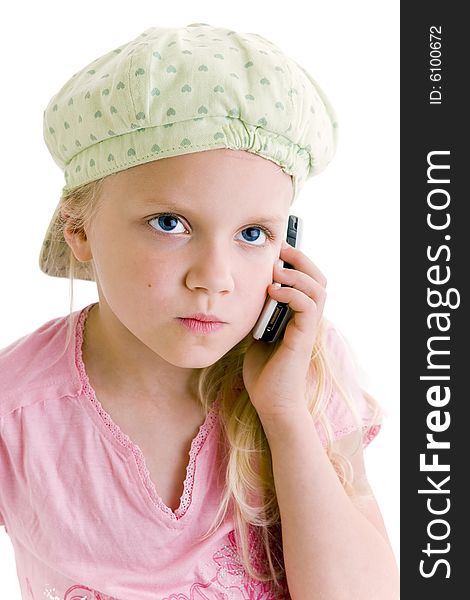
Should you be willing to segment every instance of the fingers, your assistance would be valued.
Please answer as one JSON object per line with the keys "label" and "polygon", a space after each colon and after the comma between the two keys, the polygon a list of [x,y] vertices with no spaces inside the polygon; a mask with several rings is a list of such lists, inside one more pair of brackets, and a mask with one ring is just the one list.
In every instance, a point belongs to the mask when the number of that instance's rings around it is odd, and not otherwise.
{"label": "fingers", "polygon": [[319,301],[326,295],[326,291],[324,285],[306,273],[291,269],[282,267],[276,264],[274,268],[274,281],[278,282],[286,286],[289,286],[302,292],[314,301]]}
{"label": "fingers", "polygon": [[310,314],[321,315],[326,301],[326,291],[322,288],[323,291],[312,297],[301,290],[290,287],[275,287],[276,284],[271,284],[268,289],[269,295],[278,302],[289,304],[290,308],[298,314],[302,314],[306,315]]}
{"label": "fingers", "polygon": [[326,277],[310,259],[298,249],[288,246],[288,248],[282,248],[280,255],[281,259],[291,264],[293,268],[285,268],[276,263],[273,271],[274,281],[289,287],[269,286],[269,295],[277,301],[289,304],[292,310],[305,316],[309,313],[318,315],[322,313],[326,300]]}
{"label": "fingers", "polygon": [[327,280],[325,276],[315,264],[303,253],[299,250],[283,242],[280,254],[280,258],[284,261],[292,265],[295,270],[305,273],[315,280],[324,288],[326,288]]}
{"label": "fingers", "polygon": [[[269,296],[278,302],[288,304],[294,313],[288,324],[282,344],[291,344],[292,348],[298,348],[303,338],[307,352],[311,354],[312,332],[316,331],[323,312],[326,299],[326,278],[311,260],[298,249],[289,246],[281,248],[280,259],[290,264],[293,268],[284,268],[276,263],[273,272],[273,278],[276,283],[271,284],[268,289]],[[295,337],[299,335],[301,336],[300,340]],[[286,287],[279,287],[281,283]]]}

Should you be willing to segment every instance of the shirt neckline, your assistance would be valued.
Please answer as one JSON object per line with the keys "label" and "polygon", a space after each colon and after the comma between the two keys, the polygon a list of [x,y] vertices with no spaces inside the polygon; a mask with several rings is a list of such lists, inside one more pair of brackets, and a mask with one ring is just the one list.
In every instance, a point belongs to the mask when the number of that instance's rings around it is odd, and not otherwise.
{"label": "shirt neckline", "polygon": [[218,417],[217,409],[219,405],[220,399],[216,399],[210,409],[204,421],[200,426],[197,434],[192,441],[189,453],[189,461],[186,468],[186,475],[183,487],[183,491],[178,508],[174,511],[164,503],[157,491],[154,483],[151,478],[144,455],[140,447],[125,433],[121,429],[104,409],[97,397],[95,392],[90,383],[83,360],[82,349],[85,323],[88,313],[96,303],[92,303],[81,310],[78,315],[75,331],[75,364],[80,380],[83,393],[91,406],[99,416],[98,422],[109,431],[116,440],[125,448],[132,453],[135,459],[141,480],[153,505],[173,521],[178,521],[186,514],[191,504],[193,490],[195,483],[197,458],[207,438],[214,427]]}

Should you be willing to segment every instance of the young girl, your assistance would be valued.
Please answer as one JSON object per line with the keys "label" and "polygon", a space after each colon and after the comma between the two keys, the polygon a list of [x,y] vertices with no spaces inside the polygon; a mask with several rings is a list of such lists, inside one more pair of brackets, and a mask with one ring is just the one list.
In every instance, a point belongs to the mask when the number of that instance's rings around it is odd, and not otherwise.
{"label": "young girl", "polygon": [[[337,126],[330,103],[311,75],[262,36],[196,23],[180,28],[152,28],[89,64],[70,78],[51,100],[44,113],[44,137],[54,159],[64,171],[66,184],[41,248],[40,267],[47,275],[96,281],[99,302],[50,321],[0,351],[0,520],[12,540],[23,598],[126,600],[274,599],[385,600],[398,598],[397,567],[380,512],[364,470],[363,449],[379,432],[381,415],[377,402],[359,387],[345,341],[323,314],[326,278],[306,254],[283,243],[289,212],[306,179],[320,172],[334,156]],[[289,304],[293,314],[281,338],[272,344],[253,339],[253,329],[267,297]]]}

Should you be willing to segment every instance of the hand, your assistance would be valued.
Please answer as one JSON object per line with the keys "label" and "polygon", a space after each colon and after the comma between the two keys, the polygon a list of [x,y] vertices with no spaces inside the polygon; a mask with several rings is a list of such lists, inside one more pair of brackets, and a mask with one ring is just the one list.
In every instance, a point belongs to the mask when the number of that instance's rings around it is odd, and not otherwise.
{"label": "hand", "polygon": [[283,338],[272,344],[253,339],[253,343],[248,349],[244,358],[243,373],[244,383],[251,400],[261,420],[287,416],[294,411],[304,411],[307,403],[306,395],[308,370],[326,298],[326,278],[309,258],[298,249],[284,243],[279,257],[292,265],[292,269],[274,266],[274,281],[293,287],[274,288],[272,283],[268,288],[268,293],[273,299],[288,304],[293,313],[284,332]]}

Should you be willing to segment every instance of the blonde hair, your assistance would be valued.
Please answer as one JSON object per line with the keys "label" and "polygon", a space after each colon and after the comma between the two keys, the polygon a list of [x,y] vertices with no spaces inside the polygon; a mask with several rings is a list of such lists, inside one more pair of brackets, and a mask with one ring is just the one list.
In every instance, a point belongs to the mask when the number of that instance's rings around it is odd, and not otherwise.
{"label": "blonde hair", "polygon": [[[286,581],[282,549],[281,525],[273,474],[270,448],[259,417],[244,386],[242,373],[245,353],[252,341],[251,332],[215,363],[196,372],[196,392],[206,415],[216,399],[221,398],[218,409],[221,428],[221,438],[219,442],[225,470],[225,485],[221,503],[209,529],[200,539],[205,539],[214,533],[231,510],[235,525],[235,539],[245,571],[255,580],[273,584],[278,591],[285,590]],[[329,353],[326,341],[328,321],[322,318],[312,353],[307,382],[308,410],[324,434],[326,441],[325,450],[346,492],[351,495],[353,476],[350,460],[333,450],[334,433],[326,414],[326,407],[334,391],[343,398],[357,421],[357,444],[362,444],[362,426],[347,379],[342,376],[342,370]],[[48,259],[52,260],[58,244],[64,252],[63,228],[66,224],[77,233],[90,223],[98,207],[102,179],[83,185],[61,196],[60,220],[48,250]],[[69,259],[70,301],[69,329],[66,343],[67,347],[73,334],[72,327],[73,286],[74,274],[81,268],[67,244]],[[368,394],[363,394],[374,414],[368,426],[380,422],[382,414],[377,402]],[[271,345],[273,353],[282,339]]]}

